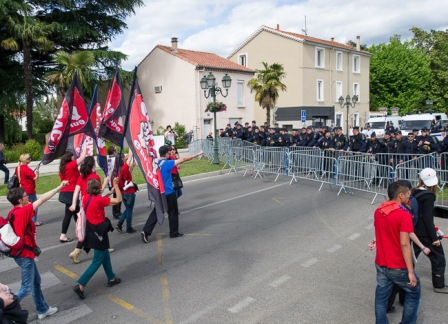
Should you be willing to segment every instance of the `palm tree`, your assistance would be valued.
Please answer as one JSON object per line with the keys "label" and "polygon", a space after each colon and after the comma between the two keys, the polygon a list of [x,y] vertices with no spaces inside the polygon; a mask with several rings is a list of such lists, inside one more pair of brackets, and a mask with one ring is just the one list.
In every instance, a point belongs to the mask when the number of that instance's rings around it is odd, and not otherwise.
{"label": "palm tree", "polygon": [[92,68],[95,63],[95,56],[93,52],[88,50],[84,50],[82,51],[77,51],[70,54],[64,51],[56,51],[54,60],[58,67],[58,68],[47,75],[47,79],[49,82],[57,87],[59,96],[63,96],[74,78],[76,72],[84,93],[89,94],[89,91],[96,82]]}
{"label": "palm tree", "polygon": [[11,33],[11,37],[6,39],[0,43],[3,48],[15,51],[21,51],[23,55],[23,66],[25,82],[26,109],[28,138],[31,139],[33,136],[32,132],[33,130],[32,116],[33,104],[33,86],[32,63],[31,53],[32,49],[47,50],[53,47],[53,42],[47,38],[54,30],[56,26],[55,24],[47,24],[39,21],[32,17],[29,17],[27,11],[23,11],[23,21],[14,20],[12,17],[8,17],[7,23]]}
{"label": "palm tree", "polygon": [[248,85],[252,93],[255,92],[255,99],[263,109],[266,109],[266,120],[270,125],[270,110],[275,106],[279,96],[279,90],[285,91],[288,87],[280,81],[287,75],[284,71],[283,65],[276,63],[269,65],[265,62],[262,62],[264,69],[260,70],[256,69],[256,77],[248,81]]}

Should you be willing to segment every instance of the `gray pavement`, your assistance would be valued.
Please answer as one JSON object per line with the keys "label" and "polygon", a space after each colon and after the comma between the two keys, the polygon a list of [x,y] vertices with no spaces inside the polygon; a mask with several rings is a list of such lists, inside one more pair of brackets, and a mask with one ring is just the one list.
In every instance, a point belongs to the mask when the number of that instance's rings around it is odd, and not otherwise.
{"label": "gray pavement", "polygon": [[[378,204],[370,205],[371,195],[361,193],[337,196],[337,192],[327,188],[319,192],[317,183],[303,181],[289,186],[286,178],[273,183],[273,178],[254,179],[238,175],[218,172],[198,177],[184,179],[184,196],[180,198],[180,228],[187,236],[176,239],[168,239],[168,222],[156,227],[149,244],[142,244],[139,234],[110,234],[111,245],[117,250],[111,255],[114,271],[124,281],[119,285],[108,289],[104,272],[100,269],[87,286],[85,301],[79,301],[71,289],[77,277],[86,269],[92,256],[83,254],[81,263],[77,265],[71,263],[67,256],[74,247],[74,243],[60,244],[58,240],[64,206],[54,200],[39,209],[39,219],[46,223],[38,229],[38,243],[45,250],[37,263],[43,278],[44,294],[49,304],[58,306],[62,311],[42,323],[267,323],[374,323],[374,295],[375,285],[374,252],[369,251],[367,245],[373,237],[373,212]],[[422,255],[416,268],[422,282],[422,304],[418,323],[448,323],[447,297],[432,292],[429,261]],[[140,231],[151,209],[145,191],[139,191],[134,212],[134,226]],[[21,275],[10,259],[0,260],[1,282],[17,286]],[[399,323],[402,306],[396,305],[398,312],[389,316],[391,323]],[[22,304],[36,317],[31,297],[27,297]],[[0,214],[4,215],[10,208],[8,204],[0,203]],[[447,229],[447,220],[436,219],[441,229]]]}

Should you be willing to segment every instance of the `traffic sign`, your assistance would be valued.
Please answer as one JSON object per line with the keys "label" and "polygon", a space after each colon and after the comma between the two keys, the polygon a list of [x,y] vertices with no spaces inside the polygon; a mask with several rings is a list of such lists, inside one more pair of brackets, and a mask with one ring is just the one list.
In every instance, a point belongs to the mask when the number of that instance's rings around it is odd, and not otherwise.
{"label": "traffic sign", "polygon": [[301,122],[305,123],[306,121],[306,110],[301,110]]}

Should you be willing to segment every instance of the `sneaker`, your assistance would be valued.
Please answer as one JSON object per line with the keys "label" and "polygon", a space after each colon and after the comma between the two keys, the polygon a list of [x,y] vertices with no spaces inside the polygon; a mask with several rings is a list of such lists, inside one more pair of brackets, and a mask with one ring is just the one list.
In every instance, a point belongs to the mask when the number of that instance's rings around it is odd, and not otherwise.
{"label": "sneaker", "polygon": [[185,235],[182,233],[177,233],[175,234],[170,234],[170,238],[177,238],[182,237]]}
{"label": "sneaker", "polygon": [[134,233],[137,231],[133,228],[131,227],[127,229],[126,232],[128,234]]}
{"label": "sneaker", "polygon": [[114,252],[114,248],[110,248],[108,249],[109,253],[110,253]]}
{"label": "sneaker", "polygon": [[82,292],[79,286],[79,285],[77,285],[73,287],[73,291],[77,294],[80,299],[85,299],[85,296],[83,290]]}
{"label": "sneaker", "polygon": [[117,223],[117,226],[116,224],[115,228],[119,233],[122,233],[123,232],[122,225],[121,223]]}
{"label": "sneaker", "polygon": [[438,288],[434,288],[434,292],[439,293],[448,294],[448,287],[446,286]]}
{"label": "sneaker", "polygon": [[141,233],[141,238],[143,242],[143,243],[147,243],[149,242],[148,240],[148,236],[143,230]]}
{"label": "sneaker", "polygon": [[47,311],[46,312],[42,314],[38,314],[38,319],[41,320],[47,317],[48,316],[55,314],[57,311],[58,313],[58,308],[56,307],[49,307]]}

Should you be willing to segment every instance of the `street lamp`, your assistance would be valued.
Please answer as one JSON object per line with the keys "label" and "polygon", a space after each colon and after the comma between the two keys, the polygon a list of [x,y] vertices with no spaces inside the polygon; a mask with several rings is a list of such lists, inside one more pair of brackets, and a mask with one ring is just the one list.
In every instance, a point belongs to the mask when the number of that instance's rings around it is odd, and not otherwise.
{"label": "street lamp", "polygon": [[426,102],[427,107],[428,111],[429,112],[433,111],[432,110],[433,101],[429,99],[427,99]]}
{"label": "street lamp", "polygon": [[[216,79],[213,74],[209,71],[209,75],[202,78],[200,82],[201,87],[204,92],[204,97],[209,99],[210,95],[215,103],[216,97],[220,93],[223,97],[227,97],[228,93],[228,89],[231,85],[231,78],[227,74],[223,77],[222,82],[223,86],[226,91],[225,95],[220,87],[217,87]],[[214,149],[213,164],[219,164],[219,158],[217,136],[218,138],[217,131],[216,111],[213,111],[214,115],[214,146],[213,151]]]}
{"label": "street lamp", "polygon": [[342,109],[345,105],[347,109],[346,123],[347,131],[347,137],[349,137],[349,108],[352,107],[353,109],[358,101],[358,97],[359,96],[355,95],[351,98],[348,94],[346,98],[345,99],[345,103],[343,96],[340,96],[338,101]]}

